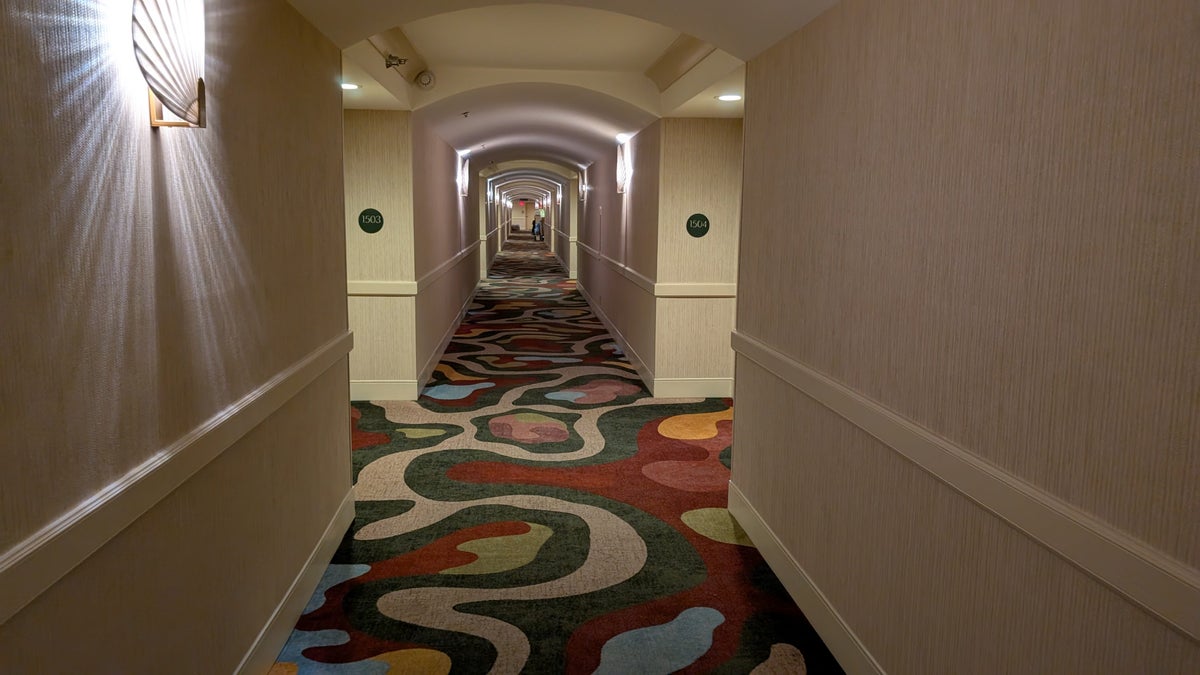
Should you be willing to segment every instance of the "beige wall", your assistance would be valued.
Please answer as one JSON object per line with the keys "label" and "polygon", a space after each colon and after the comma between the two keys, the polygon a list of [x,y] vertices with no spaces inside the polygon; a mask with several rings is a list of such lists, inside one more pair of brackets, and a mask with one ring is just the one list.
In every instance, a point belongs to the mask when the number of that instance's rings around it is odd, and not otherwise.
{"label": "beige wall", "polygon": [[[661,202],[658,214],[658,248],[671,254],[661,256],[656,279],[661,282],[706,283],[735,283],[737,278],[737,255],[742,185],[742,119],[677,119],[662,119]],[[709,233],[699,239],[688,234],[685,225],[689,217],[696,213],[706,214],[711,224]]]}
{"label": "beige wall", "polygon": [[476,222],[481,244],[480,259],[480,278],[486,277],[487,272],[500,249],[502,238],[501,228],[498,223],[497,212],[494,204],[488,204],[488,194],[487,179],[482,177],[472,177],[476,184],[474,193],[468,198],[467,204],[477,204],[477,210]]}
{"label": "beige wall", "polygon": [[[411,111],[344,110],[344,136],[347,260],[349,280],[414,281],[413,226],[413,158],[411,136]],[[368,234],[358,224],[358,214],[365,208],[374,208],[384,215],[384,226],[378,233]]]}
{"label": "beige wall", "polygon": [[[729,342],[735,316],[735,297],[657,297],[656,302],[656,350],[655,364],[656,394],[661,396],[672,387],[682,387],[690,380],[725,380],[720,391],[693,392],[682,391],[672,396],[702,395],[732,395],[732,379],[734,368],[734,354]],[[668,384],[665,380],[685,381]],[[704,385],[711,387],[716,383],[709,382]]]}
{"label": "beige wall", "polygon": [[[831,410],[776,390],[786,371],[814,370],[850,392],[861,407],[893,412],[946,441],[968,466],[981,460],[1009,477],[1001,502],[1026,489],[1114,542],[1132,534],[1138,557],[1177,571],[1194,597],[1200,553],[1196,410],[1200,399],[1199,181],[1200,45],[1196,4],[1182,0],[1034,4],[846,1],[748,64],[746,161],[738,332],[776,352],[781,366],[770,372],[739,356],[734,483],[888,672],[1112,671],[1185,672],[1200,669],[1198,644],[1169,629],[963,497],[847,426]],[[898,639],[893,632],[909,625],[931,628],[921,639]]]}
{"label": "beige wall", "polygon": [[455,150],[440,138],[419,112],[413,115],[412,153],[415,170],[413,184],[415,199],[415,237],[416,275],[419,280],[459,253],[469,244],[477,243],[477,233],[469,231],[465,211],[465,200],[460,195],[456,180],[458,159]]}
{"label": "beige wall", "polygon": [[472,229],[466,214],[468,199],[461,196],[456,180],[458,159],[456,151],[437,135],[419,113],[414,115],[413,138],[415,213],[415,242],[418,293],[415,309],[415,364],[418,370],[418,384],[424,384],[460,322],[480,277],[478,229]]}
{"label": "beige wall", "polygon": [[[357,339],[350,360],[351,395],[356,399],[383,398],[414,398],[419,387],[414,344],[415,322],[415,284],[412,113],[407,111],[345,110],[344,115],[344,170],[349,324]],[[375,208],[384,215],[384,228],[373,234],[361,230],[357,215],[365,208]]]}
{"label": "beige wall", "polygon": [[583,217],[580,227],[580,241],[611,258],[623,263],[624,245],[622,226],[622,196],[616,192],[615,172],[616,148],[615,143],[611,148],[597,156],[596,161],[587,168],[587,177],[590,188],[583,204]]}
{"label": "beige wall", "polygon": [[622,266],[601,256],[591,248],[584,248],[579,255],[579,272],[578,285],[618,341],[649,387],[653,386],[656,350],[655,343],[656,318],[655,299],[652,290],[648,290],[646,282],[640,283],[626,274]]}
{"label": "beige wall", "polygon": [[[737,245],[741,184],[742,120],[664,119],[655,121],[635,135],[629,143],[634,169],[631,185],[625,193],[615,193],[615,173],[600,160],[589,168],[588,177],[595,189],[588,197],[585,254],[581,258],[580,284],[636,365],[649,388],[659,397],[731,396],[735,363],[730,343],[736,294]],[[688,235],[684,226],[689,215],[699,212],[708,215],[713,227],[703,239]],[[610,210],[607,190],[614,192],[617,208]],[[605,205],[605,218],[600,218],[600,205]]]}
{"label": "beige wall", "polygon": [[579,257],[579,251],[577,243],[581,210],[579,200],[579,177],[566,178],[564,185],[563,201],[560,207],[562,218],[553,233],[556,243],[554,250],[557,259],[567,273],[568,277],[574,279],[578,277]]}
{"label": "beige wall", "polygon": [[[354,333],[355,344],[350,359],[350,377],[354,391],[369,392],[373,389],[379,393],[381,383],[413,383],[407,387],[409,392],[416,387],[415,338],[415,295],[373,295],[353,296],[348,298],[349,323]],[[368,394],[366,398],[379,397],[380,393]]]}
{"label": "beige wall", "polygon": [[[31,575],[82,563],[0,628],[0,672],[93,671],[99,662],[126,672],[149,672],[168,663],[174,672],[230,672],[249,648],[330,523],[349,488],[345,358],[330,346],[346,333],[340,94],[338,51],[283,2],[208,1],[208,128],[150,130],[145,88],[128,43],[111,41],[112,26],[129,26],[128,5],[7,2],[0,25],[0,78],[7,94],[0,99],[0,135],[6,155],[0,169],[4,224],[0,229],[0,360],[0,552],[0,585],[7,600],[31,559],[39,561]],[[37,543],[23,540],[72,513],[74,527]],[[311,382],[292,371],[316,353],[329,360]],[[257,428],[234,431],[229,421],[254,418]],[[283,61],[286,69],[263,69],[262,63]]]}
{"label": "beige wall", "polygon": [[348,237],[353,243],[350,251],[349,312],[351,324],[358,338],[351,359],[351,396],[357,399],[415,399],[448,342],[486,265],[479,252],[490,250],[486,242],[481,246],[478,207],[479,189],[473,180],[467,197],[461,196],[457,178],[458,155],[420,116],[405,112],[347,111],[347,188],[357,201],[393,205],[398,210],[411,207],[410,220],[398,219],[395,230],[385,239],[371,239],[388,233],[391,222],[385,212],[385,230],[370,236],[358,229],[356,208],[347,207]]}
{"label": "beige wall", "polygon": [[[0,629],[0,672],[17,674],[86,672],[211,674],[233,673],[270,617],[349,489],[345,358],[271,416],[90,557]],[[299,615],[299,610],[280,619],[280,639],[285,638]],[[264,653],[271,660],[283,644],[279,641]],[[298,590],[302,607],[313,587]],[[322,572],[329,557],[315,561]]]}
{"label": "beige wall", "polygon": [[[662,120],[661,139],[660,199],[656,232],[659,257],[655,291],[657,298],[657,367],[654,391],[657,396],[727,396],[733,394],[734,356],[730,343],[736,300],[737,255],[742,185],[742,119],[682,119],[670,118]],[[690,216],[701,212],[710,219],[710,231],[699,239],[687,233],[685,225]]]}
{"label": "beige wall", "polygon": [[657,279],[659,267],[658,253],[660,205],[660,191],[663,148],[662,143],[662,129],[667,120],[658,120],[640,131],[628,142],[633,162],[633,173],[630,186],[625,195],[628,205],[628,266],[649,279]]}

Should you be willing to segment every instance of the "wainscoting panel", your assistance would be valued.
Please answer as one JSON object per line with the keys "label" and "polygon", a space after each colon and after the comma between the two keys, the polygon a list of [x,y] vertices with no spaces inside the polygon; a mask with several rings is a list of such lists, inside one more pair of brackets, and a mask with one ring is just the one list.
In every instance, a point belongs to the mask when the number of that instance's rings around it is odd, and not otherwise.
{"label": "wainscoting panel", "polygon": [[[762,537],[766,528],[884,671],[900,673],[953,672],[1028,672],[1032,663],[1038,672],[1191,672],[1200,660],[1200,644],[1135,604],[905,456],[748,356],[737,357],[735,440],[731,480],[763,526],[755,541],[766,549],[774,545]],[[845,643],[847,636],[837,629],[825,637],[832,644]],[[778,572],[784,580],[796,575],[788,562]],[[811,604],[802,591],[796,600]]]}
{"label": "wainscoting panel", "polygon": [[123,477],[0,556],[0,625],[6,621],[188,480],[336,364],[343,361],[353,344],[352,334],[346,333],[319,348],[186,435]]}
{"label": "wainscoting panel", "polygon": [[356,338],[355,348],[350,356],[350,377],[352,383],[367,382],[393,382],[416,381],[415,330],[415,315],[416,299],[411,296],[353,296],[348,298],[348,322]]}

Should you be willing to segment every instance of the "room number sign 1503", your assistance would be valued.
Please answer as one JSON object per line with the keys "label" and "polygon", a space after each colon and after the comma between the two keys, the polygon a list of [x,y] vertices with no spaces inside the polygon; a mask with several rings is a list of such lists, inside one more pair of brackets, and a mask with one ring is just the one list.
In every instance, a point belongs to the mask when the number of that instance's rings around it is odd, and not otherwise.
{"label": "room number sign 1503", "polygon": [[382,215],[377,209],[369,208],[362,211],[358,217],[358,222],[361,229],[365,232],[372,234],[379,232],[383,228],[384,220]]}

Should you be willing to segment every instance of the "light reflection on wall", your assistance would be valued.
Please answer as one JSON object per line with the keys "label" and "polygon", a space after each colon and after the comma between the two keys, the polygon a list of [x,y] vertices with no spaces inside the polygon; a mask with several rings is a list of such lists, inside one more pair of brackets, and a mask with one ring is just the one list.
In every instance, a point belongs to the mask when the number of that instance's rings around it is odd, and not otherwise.
{"label": "light reflection on wall", "polygon": [[[3,269],[2,305],[17,308],[23,320],[3,322],[4,362],[32,370],[5,377],[0,459],[7,468],[0,483],[0,512],[7,514],[0,530],[0,553],[133,469],[256,384],[247,360],[263,334],[256,310],[262,304],[225,201],[216,134],[197,135],[186,130],[152,130],[147,123],[147,88],[133,54],[129,0],[92,0],[59,4],[53,13],[34,0],[17,0],[5,10],[18,19],[5,33],[6,52],[14,58],[2,71],[14,90],[45,93],[0,101],[6,158],[0,195],[13,222],[28,224],[3,233],[4,247],[22,253]],[[69,442],[56,423],[28,428],[28,421],[69,421]],[[39,498],[16,503],[14,494],[39,493]]]}

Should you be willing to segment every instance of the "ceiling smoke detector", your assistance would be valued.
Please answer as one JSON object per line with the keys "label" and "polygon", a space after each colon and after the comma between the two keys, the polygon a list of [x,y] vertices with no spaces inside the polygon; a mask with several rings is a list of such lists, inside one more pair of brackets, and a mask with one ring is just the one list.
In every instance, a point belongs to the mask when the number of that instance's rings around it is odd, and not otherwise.
{"label": "ceiling smoke detector", "polygon": [[423,70],[415,76],[413,81],[416,86],[422,89],[430,89],[435,85],[436,81],[434,73],[428,70]]}

